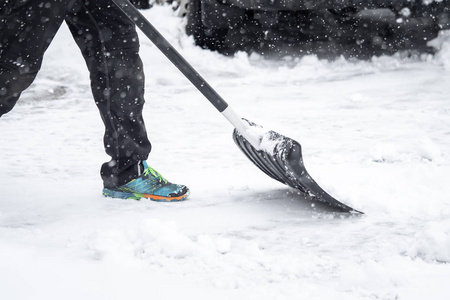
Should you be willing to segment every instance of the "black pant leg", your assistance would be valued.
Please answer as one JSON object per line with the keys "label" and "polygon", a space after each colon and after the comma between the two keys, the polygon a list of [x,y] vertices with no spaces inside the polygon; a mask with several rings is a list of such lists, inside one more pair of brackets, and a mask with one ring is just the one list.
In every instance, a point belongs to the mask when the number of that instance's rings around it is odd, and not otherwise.
{"label": "black pant leg", "polygon": [[78,0],[68,15],[66,21],[84,57],[90,72],[91,86],[94,98],[105,125],[104,143],[106,152],[112,158],[110,162],[104,164],[100,170],[105,187],[112,187],[124,184],[137,177],[138,173],[137,169],[139,161],[147,159],[151,149],[151,145],[148,139],[142,115],[142,111],[144,103],[144,80],[143,65],[138,53],[139,49],[139,43],[134,24],[110,1],[86,1]]}
{"label": "black pant leg", "polygon": [[8,112],[13,108],[23,91],[30,86],[37,74],[41,66],[43,55],[63,21],[67,11],[67,8],[73,0],[48,0],[44,1],[28,0],[18,0],[6,3],[5,4],[0,20],[0,116]]}

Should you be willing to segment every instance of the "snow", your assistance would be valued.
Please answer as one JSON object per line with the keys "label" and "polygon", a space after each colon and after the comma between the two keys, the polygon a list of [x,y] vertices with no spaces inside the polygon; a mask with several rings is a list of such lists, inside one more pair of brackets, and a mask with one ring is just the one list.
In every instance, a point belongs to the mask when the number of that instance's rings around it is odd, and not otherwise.
{"label": "snow", "polygon": [[47,53],[41,73],[13,111],[0,119],[0,289],[2,299],[287,299],[447,299],[450,292],[450,134],[450,36],[444,33],[434,44],[441,48],[435,56],[425,55],[410,57],[400,54],[359,61],[340,59],[325,62],[312,55],[301,58],[290,57],[277,61],[243,53],[228,57],[195,47],[192,39],[184,34],[182,23],[169,6],[157,6],[143,13],[243,117],[295,139],[302,144],[305,164],[312,177],[327,191],[341,201],[366,213],[360,218],[331,213],[326,207],[311,204],[293,190],[271,179],[249,162],[232,141],[230,124],[212,107],[145,37],[141,36],[141,54],[147,71],[145,119],[153,146],[149,164],[171,181],[188,185],[192,191],[189,200],[179,203],[163,203],[109,199],[101,196],[100,164],[108,160],[102,145],[103,126],[91,95],[86,67],[66,27],[61,29]]}
{"label": "snow", "polygon": [[279,146],[279,149],[283,149],[283,147],[282,143],[284,140],[283,136],[277,134],[272,131],[273,132],[267,131],[263,136],[261,140],[260,148],[259,149],[271,155],[274,155],[276,148],[277,150]]}

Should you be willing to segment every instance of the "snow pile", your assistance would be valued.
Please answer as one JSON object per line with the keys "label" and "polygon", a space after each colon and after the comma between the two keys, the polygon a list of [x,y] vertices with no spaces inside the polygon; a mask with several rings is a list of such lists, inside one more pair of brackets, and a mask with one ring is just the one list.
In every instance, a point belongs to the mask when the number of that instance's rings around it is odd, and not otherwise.
{"label": "snow pile", "polygon": [[427,138],[415,139],[417,138],[412,138],[407,142],[400,144],[391,142],[387,143],[376,143],[371,152],[372,157],[375,162],[385,162],[389,163],[402,162],[431,162],[433,161],[438,162],[443,162],[443,152],[439,145]]}
{"label": "snow pile", "polygon": [[[86,247],[92,258],[106,263],[131,266],[140,265],[170,274],[182,274],[189,277],[198,284],[207,284],[224,291],[237,289],[260,288],[260,284],[276,283],[291,288],[293,283],[286,284],[283,282],[312,276],[323,277],[323,273],[329,273],[333,267],[339,267],[327,257],[318,255],[308,251],[295,256],[290,254],[280,255],[263,250],[264,246],[254,241],[245,241],[216,236],[212,236],[203,234],[192,237],[187,236],[174,222],[169,222],[152,219],[146,219],[141,222],[137,230],[132,231],[118,230],[103,230],[92,233],[86,240]],[[307,246],[308,240],[304,239],[303,243]]]}
{"label": "snow pile", "polygon": [[161,265],[165,265],[165,262],[174,259],[186,259],[198,256],[211,256],[217,254],[224,254],[230,251],[230,243],[228,239],[220,238],[214,240],[208,236],[198,236],[196,242],[180,231],[176,223],[167,221],[166,222],[155,219],[148,219],[141,222],[137,230],[130,231],[114,230],[102,231],[93,233],[89,238],[87,242],[87,248],[93,252],[93,257],[100,260],[109,259],[120,257],[128,258],[133,257],[144,260],[152,264]]}
{"label": "snow pile", "polygon": [[429,43],[429,45],[437,49],[438,51],[436,55],[435,56],[435,60],[443,64],[448,71],[450,68],[450,30],[445,30],[447,31],[442,31],[439,33],[439,37]]}
{"label": "snow pile", "polygon": [[447,215],[442,220],[438,221],[430,222],[427,227],[421,230],[416,234],[407,254],[413,258],[421,258],[428,262],[450,263],[450,216],[447,211]]}

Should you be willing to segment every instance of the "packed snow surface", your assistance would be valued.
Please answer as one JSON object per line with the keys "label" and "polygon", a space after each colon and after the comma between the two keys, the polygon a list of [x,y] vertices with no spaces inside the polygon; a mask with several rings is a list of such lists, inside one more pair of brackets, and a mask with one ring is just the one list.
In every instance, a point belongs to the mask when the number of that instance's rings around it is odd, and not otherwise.
{"label": "packed snow surface", "polygon": [[304,161],[309,173],[328,192],[341,201],[366,213],[360,217],[336,214],[326,207],[312,203],[294,190],[271,179],[254,166],[233,143],[229,124],[145,37],[141,36],[141,53],[146,69],[146,96],[145,119],[153,146],[149,164],[171,181],[188,185],[192,194],[187,201],[176,203],[108,199],[101,196],[100,164],[108,160],[102,145],[103,126],[91,95],[86,67],[66,27],[62,27],[46,55],[42,71],[12,112],[0,118],[0,299],[202,299],[374,299],[399,300],[448,299],[450,291],[450,37],[444,34],[433,44],[441,48],[436,55],[405,56],[401,54],[360,61],[340,58],[333,61],[321,60],[313,55],[272,60],[262,56],[243,53],[228,57],[194,46],[193,39],[185,35],[182,22],[168,6],[157,6],[143,13],[243,117],[295,139],[302,144]]}

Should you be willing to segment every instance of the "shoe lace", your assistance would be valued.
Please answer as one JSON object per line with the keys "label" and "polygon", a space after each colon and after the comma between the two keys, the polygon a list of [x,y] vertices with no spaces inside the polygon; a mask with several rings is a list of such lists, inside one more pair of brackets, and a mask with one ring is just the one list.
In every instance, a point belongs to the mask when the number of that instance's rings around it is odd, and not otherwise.
{"label": "shoe lace", "polygon": [[149,166],[148,166],[146,170],[144,170],[143,175],[145,176],[149,176],[150,174],[154,177],[158,179],[160,182],[167,183],[167,180],[158,172]]}

